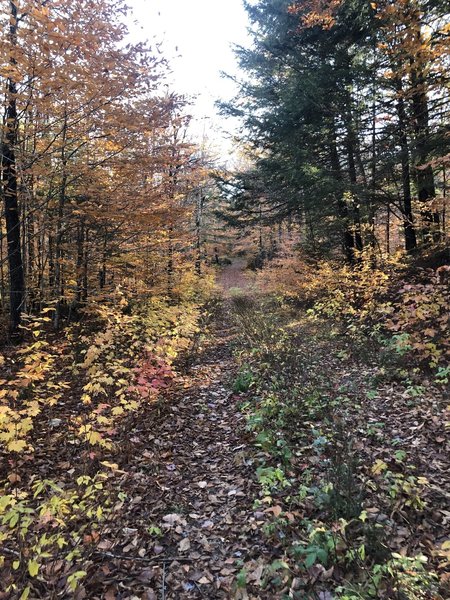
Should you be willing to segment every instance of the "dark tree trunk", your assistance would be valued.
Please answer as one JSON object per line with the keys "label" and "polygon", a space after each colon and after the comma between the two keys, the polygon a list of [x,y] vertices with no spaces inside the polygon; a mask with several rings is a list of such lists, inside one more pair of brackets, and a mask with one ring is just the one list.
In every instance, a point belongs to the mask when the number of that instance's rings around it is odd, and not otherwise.
{"label": "dark tree trunk", "polygon": [[173,228],[171,225],[169,228],[168,257],[167,262],[167,294],[170,300],[173,300],[174,292],[174,257],[173,234]]}
{"label": "dark tree trunk", "polygon": [[64,295],[63,266],[62,264],[63,254],[62,244],[64,232],[64,211],[66,202],[67,186],[67,161],[66,152],[67,130],[67,115],[65,112],[62,136],[61,154],[62,176],[59,197],[56,226],[55,247],[55,267],[54,294],[56,298],[56,308],[54,316],[54,328],[58,329],[60,325],[61,313],[61,307]]}
{"label": "dark tree trunk", "polygon": [[34,217],[33,213],[31,211],[26,218],[27,249],[27,270],[28,306],[35,308],[34,307],[36,299],[35,272],[35,259],[36,261],[34,240],[35,236]]}
{"label": "dark tree trunk", "polygon": [[404,218],[403,223],[405,239],[405,248],[407,252],[413,251],[417,246],[417,241],[412,208],[411,180],[410,159],[410,154],[406,127],[407,122],[407,118],[403,96],[403,88],[401,78],[396,78],[396,89],[398,97],[397,102],[398,130],[401,153],[402,184],[403,194],[403,212]]}
{"label": "dark tree trunk", "polygon": [[[7,248],[9,271],[10,293],[10,329],[12,333],[16,333],[20,324],[25,296],[25,286],[21,242],[20,218],[18,200],[18,186],[16,162],[16,152],[18,124],[18,119],[16,101],[17,87],[13,79],[9,78],[7,85],[7,96],[5,132],[2,147],[2,176],[7,236]],[[10,65],[15,68],[16,62],[13,50],[17,44],[17,7],[15,1],[11,0],[10,5],[10,18],[9,35],[11,47]]]}
{"label": "dark tree trunk", "polygon": [[442,175],[443,177],[443,199],[442,220],[442,230],[445,237],[446,234],[446,220],[447,198],[447,185],[446,168],[444,163]]}
{"label": "dark tree trunk", "polygon": [[83,280],[81,300],[82,303],[87,303],[88,295],[88,277],[89,255],[89,246],[88,248],[89,240],[89,230],[86,226],[85,230],[84,245],[84,250],[83,273]]}
{"label": "dark tree trunk", "polygon": [[[361,230],[361,221],[359,207],[359,198],[357,198],[357,179],[356,162],[358,158],[358,141],[353,114],[354,108],[352,95],[350,90],[353,84],[351,60],[348,47],[341,56],[340,60],[343,71],[345,86],[342,101],[341,114],[346,132],[345,141],[345,147],[347,159],[348,173],[350,184],[351,201],[347,203],[349,214],[353,222],[354,252],[353,250],[354,257],[353,262],[360,262],[363,248],[363,240]],[[366,182],[365,172],[363,178]]]}
{"label": "dark tree trunk", "polygon": [[[361,226],[360,215],[358,205],[358,201],[355,197],[357,180],[355,157],[356,147],[356,140],[351,112],[351,99],[349,96],[344,118],[345,116],[345,121],[347,133],[345,142],[348,165],[348,174],[352,188],[351,193],[352,194],[351,209],[353,221],[355,249],[357,253],[361,253],[363,249],[363,243],[361,231]],[[360,256],[356,254],[355,259],[360,261]]]}
{"label": "dark tree trunk", "polygon": [[76,304],[78,305],[82,302],[83,284],[83,277],[84,255],[84,249],[85,229],[84,218],[81,218],[78,223],[77,228],[77,248],[76,271]]}
{"label": "dark tree trunk", "polygon": [[390,219],[391,211],[390,204],[389,202],[387,206],[386,223],[386,252],[389,257],[391,251],[390,236],[390,225],[391,227]]}
{"label": "dark tree trunk", "polygon": [[[429,126],[429,116],[427,92],[427,84],[423,59],[418,55],[411,62],[411,76],[413,125],[415,137],[415,161],[416,167],[415,171],[418,193],[418,198],[421,205],[421,213],[423,224],[423,234],[425,242],[438,241],[440,237],[439,226],[440,221],[439,213],[433,206],[433,202],[436,196],[433,168],[427,164],[428,156],[427,144],[430,133]],[[418,44],[422,44],[422,34],[420,28],[419,16],[414,13],[412,26]]]}
{"label": "dark tree trunk", "polygon": [[377,164],[376,123],[376,100],[375,89],[373,89],[372,110],[372,116],[371,147],[371,194],[369,198],[368,207],[369,237],[369,243],[372,251],[371,258],[373,265],[375,265],[375,249],[377,244],[375,226],[375,206],[376,186]]}
{"label": "dark tree trunk", "polygon": [[[342,189],[339,189],[337,196],[337,207],[338,215],[343,227],[343,238],[342,242],[344,254],[347,262],[350,264],[354,264],[355,254],[355,246],[354,237],[351,229],[347,203],[345,201],[342,196]],[[343,179],[337,150],[336,139],[336,134],[333,126],[330,150],[330,158],[331,166],[335,180],[338,184],[342,184]]]}

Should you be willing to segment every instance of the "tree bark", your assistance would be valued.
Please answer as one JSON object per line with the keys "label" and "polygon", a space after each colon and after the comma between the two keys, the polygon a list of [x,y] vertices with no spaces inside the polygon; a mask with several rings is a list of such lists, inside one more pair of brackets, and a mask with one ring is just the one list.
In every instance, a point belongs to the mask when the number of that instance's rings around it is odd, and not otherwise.
{"label": "tree bark", "polygon": [[84,218],[80,218],[78,222],[77,229],[77,249],[76,272],[76,279],[77,282],[76,287],[76,304],[77,306],[81,304],[83,291],[83,277],[84,255],[85,226]]}
{"label": "tree bark", "polygon": [[346,130],[346,138],[345,143],[348,165],[348,173],[351,185],[353,189],[351,191],[352,199],[351,203],[354,233],[354,244],[356,252],[355,256],[356,262],[361,258],[357,253],[361,253],[363,249],[363,243],[361,231],[361,223],[358,205],[358,201],[355,197],[357,180],[355,157],[356,147],[356,140],[351,112],[351,99],[349,94],[347,99],[348,103],[344,115]]}
{"label": "tree bark", "polygon": [[[25,286],[21,242],[21,233],[18,194],[18,184],[16,158],[17,135],[18,129],[18,118],[16,101],[17,87],[12,75],[7,82],[7,98],[5,131],[2,146],[2,177],[7,237],[7,249],[9,272],[10,294],[10,333],[16,333],[20,324],[25,296]],[[14,70],[17,64],[14,54],[14,50],[17,46],[17,6],[15,0],[10,0],[10,24],[9,29],[10,51],[9,63]]]}
{"label": "tree bark", "polygon": [[205,200],[205,196],[200,192],[197,197],[196,216],[196,250],[195,271],[197,276],[201,276],[202,252],[202,235],[203,213],[203,209]]}
{"label": "tree bark", "polygon": [[[346,260],[349,264],[353,264],[355,259],[355,244],[353,234],[351,230],[348,210],[348,206],[342,196],[342,190],[338,190],[337,201],[337,209],[339,218],[342,223],[343,235],[342,244],[343,250]],[[338,183],[342,183],[343,179],[338,154],[336,140],[336,134],[334,125],[332,129],[330,148],[330,159],[333,176]]]}
{"label": "tree bark", "polygon": [[412,98],[412,108],[415,149],[415,173],[417,185],[419,202],[421,203],[422,229],[425,243],[439,240],[440,236],[439,227],[440,220],[439,213],[432,205],[436,195],[434,176],[431,165],[427,164],[428,158],[427,142],[430,134],[429,125],[429,113],[424,60],[421,51],[421,47],[423,42],[419,16],[415,11],[412,16],[412,25],[411,25],[418,48],[417,54],[411,60],[411,69],[410,74]]}
{"label": "tree bark", "polygon": [[66,202],[67,184],[67,161],[66,152],[67,130],[67,114],[65,111],[62,135],[61,150],[61,159],[62,171],[58,207],[56,227],[55,246],[55,278],[54,282],[55,286],[54,292],[56,299],[56,308],[54,316],[54,328],[58,329],[60,325],[61,311],[61,305],[63,297],[62,255],[62,244],[64,229],[64,210]]}
{"label": "tree bark", "polygon": [[404,218],[403,222],[405,241],[405,249],[408,253],[413,251],[417,246],[417,241],[412,208],[410,156],[407,132],[407,119],[405,105],[403,95],[403,88],[401,79],[397,77],[395,82],[397,94],[397,105],[396,105],[398,121],[398,133],[401,152],[402,185],[403,195],[403,212]]}

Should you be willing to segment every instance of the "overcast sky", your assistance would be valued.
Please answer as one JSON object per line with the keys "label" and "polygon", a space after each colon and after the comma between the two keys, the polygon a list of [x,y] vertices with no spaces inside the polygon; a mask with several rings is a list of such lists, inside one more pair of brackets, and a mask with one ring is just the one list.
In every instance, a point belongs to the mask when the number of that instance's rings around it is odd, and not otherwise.
{"label": "overcast sky", "polygon": [[246,13],[242,5],[242,0],[132,0],[128,3],[133,7],[136,24],[132,27],[133,33],[141,38],[163,42],[163,52],[170,62],[173,72],[172,78],[174,91],[197,97],[192,111],[196,119],[195,133],[200,134],[205,128],[207,136],[214,139],[221,145],[220,137],[233,126],[218,117],[213,103],[218,99],[227,99],[232,97],[235,89],[232,82],[221,77],[221,71],[236,75],[237,68],[231,45],[235,44],[248,45],[246,30],[248,23]]}

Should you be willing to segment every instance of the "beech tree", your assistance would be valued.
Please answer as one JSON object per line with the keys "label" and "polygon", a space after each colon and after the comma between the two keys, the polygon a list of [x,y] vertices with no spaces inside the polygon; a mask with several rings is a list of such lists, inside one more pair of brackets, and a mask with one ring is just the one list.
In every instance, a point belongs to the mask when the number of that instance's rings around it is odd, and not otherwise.
{"label": "beech tree", "polygon": [[[183,235],[192,235],[189,204],[182,201],[199,182],[195,172],[200,170],[193,145],[186,142],[185,133],[188,122],[186,100],[163,89],[166,66],[163,58],[148,45],[124,43],[127,32],[122,19],[128,10],[122,0],[102,0],[94,5],[86,0],[43,2],[12,0],[2,15],[2,22],[9,25],[9,34],[1,43],[1,77],[6,100],[2,138],[2,172],[5,226],[2,230],[1,253],[8,265],[9,286],[2,277],[2,299],[9,288],[10,331],[17,332],[23,312],[40,311],[46,304],[54,307],[54,327],[59,328],[63,315],[77,310],[91,295],[104,291],[113,284],[116,275],[130,283],[130,271],[143,273],[150,248],[163,254],[168,252],[163,239],[169,235],[176,247]],[[181,244],[183,256],[190,256],[190,245]]]}

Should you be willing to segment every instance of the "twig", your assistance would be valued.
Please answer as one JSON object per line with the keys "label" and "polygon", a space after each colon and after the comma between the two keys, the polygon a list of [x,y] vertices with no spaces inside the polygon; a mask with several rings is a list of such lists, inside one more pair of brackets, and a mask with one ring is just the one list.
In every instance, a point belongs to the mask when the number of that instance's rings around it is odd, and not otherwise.
{"label": "twig", "polygon": [[166,570],[166,563],[164,563],[163,566],[162,586],[162,600],[165,600],[165,588]]}
{"label": "twig", "polygon": [[122,560],[135,561],[150,563],[163,564],[167,564],[175,561],[178,562],[192,562],[192,559],[188,558],[177,557],[159,558],[152,558],[129,556],[107,552],[96,551],[95,554],[100,555],[104,557]]}
{"label": "twig", "polygon": [[21,556],[20,553],[14,550],[7,548],[2,548],[2,552],[6,554],[9,554],[13,556],[19,557]]}
{"label": "twig", "polygon": [[198,584],[198,583],[194,581],[194,583],[196,587],[202,598],[205,598],[206,597],[202,590]]}

